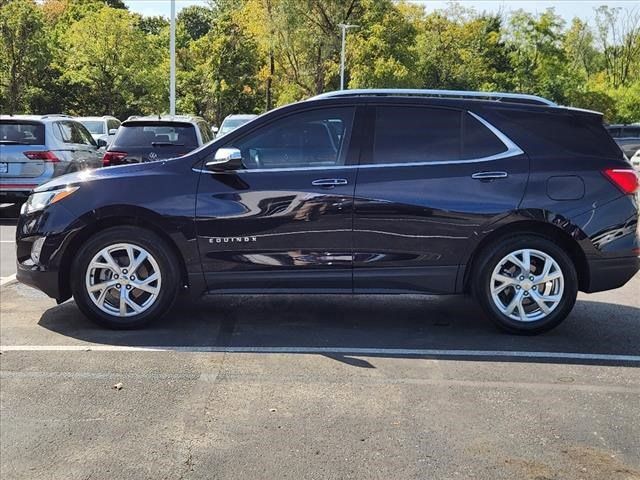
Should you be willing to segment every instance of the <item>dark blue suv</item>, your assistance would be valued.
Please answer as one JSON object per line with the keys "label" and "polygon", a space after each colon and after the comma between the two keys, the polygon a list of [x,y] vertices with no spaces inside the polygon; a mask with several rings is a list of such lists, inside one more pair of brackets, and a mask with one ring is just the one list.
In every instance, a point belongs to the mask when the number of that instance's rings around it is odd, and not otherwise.
{"label": "dark blue suv", "polygon": [[73,295],[79,308],[89,317],[111,328],[135,328],[167,312],[182,289],[196,293],[386,293],[473,294],[487,315],[508,332],[538,333],[558,325],[571,312],[578,291],[593,292],[622,287],[639,270],[637,176],[604,127],[600,113],[562,107],[540,97],[516,94],[415,90],[357,90],[331,93],[274,110],[180,158],[66,175],[38,188],[25,205],[17,229],[18,278],[61,302]]}

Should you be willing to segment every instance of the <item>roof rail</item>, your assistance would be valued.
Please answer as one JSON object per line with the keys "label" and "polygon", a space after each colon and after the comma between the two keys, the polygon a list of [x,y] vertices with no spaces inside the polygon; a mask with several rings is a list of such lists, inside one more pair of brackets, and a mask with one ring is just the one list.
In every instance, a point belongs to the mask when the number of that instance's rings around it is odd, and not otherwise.
{"label": "roof rail", "polygon": [[41,117],[42,119],[54,117],[59,117],[72,118],[71,116],[66,114],[61,114],[54,113],[50,114],[46,114]]}
{"label": "roof rail", "polygon": [[421,89],[354,89],[352,90],[346,90],[327,92],[308,99],[313,100],[328,98],[356,96],[415,96],[449,98],[466,98],[482,100],[502,101],[503,102],[529,104],[551,106],[557,106],[557,104],[545,98],[539,96],[533,95],[513,93],[447,90]]}

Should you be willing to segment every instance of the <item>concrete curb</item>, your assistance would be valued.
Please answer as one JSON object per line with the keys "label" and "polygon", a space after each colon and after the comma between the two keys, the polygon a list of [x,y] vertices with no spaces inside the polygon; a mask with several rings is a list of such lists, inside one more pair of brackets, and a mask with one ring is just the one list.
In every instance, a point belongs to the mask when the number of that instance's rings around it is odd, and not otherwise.
{"label": "concrete curb", "polygon": [[16,274],[13,274],[13,275],[6,277],[4,277],[0,278],[0,286],[3,286],[18,282],[17,281],[16,276]]}

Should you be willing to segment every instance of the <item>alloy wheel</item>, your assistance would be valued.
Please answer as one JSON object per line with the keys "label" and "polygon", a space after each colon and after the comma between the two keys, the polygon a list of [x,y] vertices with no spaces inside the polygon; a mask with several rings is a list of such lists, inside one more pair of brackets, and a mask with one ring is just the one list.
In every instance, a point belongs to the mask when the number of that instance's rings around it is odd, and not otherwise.
{"label": "alloy wheel", "polygon": [[538,250],[530,249],[520,249],[505,256],[497,265],[491,274],[490,285],[492,299],[499,311],[511,319],[522,322],[531,322],[543,319],[556,309],[561,302],[564,291],[564,275],[557,261],[548,254]]}
{"label": "alloy wheel", "polygon": [[129,317],[140,314],[148,310],[157,300],[161,290],[161,273],[158,263],[150,253],[140,246],[128,243],[118,243],[106,247],[99,251],[92,259],[87,268],[85,280],[85,287],[93,303],[102,311],[112,316],[123,317]]}

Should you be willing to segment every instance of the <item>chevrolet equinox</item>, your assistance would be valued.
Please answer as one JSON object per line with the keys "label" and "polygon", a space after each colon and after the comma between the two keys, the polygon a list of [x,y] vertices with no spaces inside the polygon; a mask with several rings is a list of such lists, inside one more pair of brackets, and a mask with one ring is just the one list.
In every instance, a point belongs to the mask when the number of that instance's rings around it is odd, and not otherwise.
{"label": "chevrolet equinox", "polygon": [[73,296],[83,314],[109,328],[134,328],[167,313],[182,289],[193,293],[382,293],[473,294],[485,314],[508,332],[533,334],[554,328],[572,311],[578,291],[595,292],[622,287],[640,269],[636,173],[603,125],[601,113],[563,107],[541,97],[515,94],[419,90],[355,90],[329,93],[271,111],[180,158],[67,174],[35,189],[23,207],[17,230],[17,278],[61,302]]}

